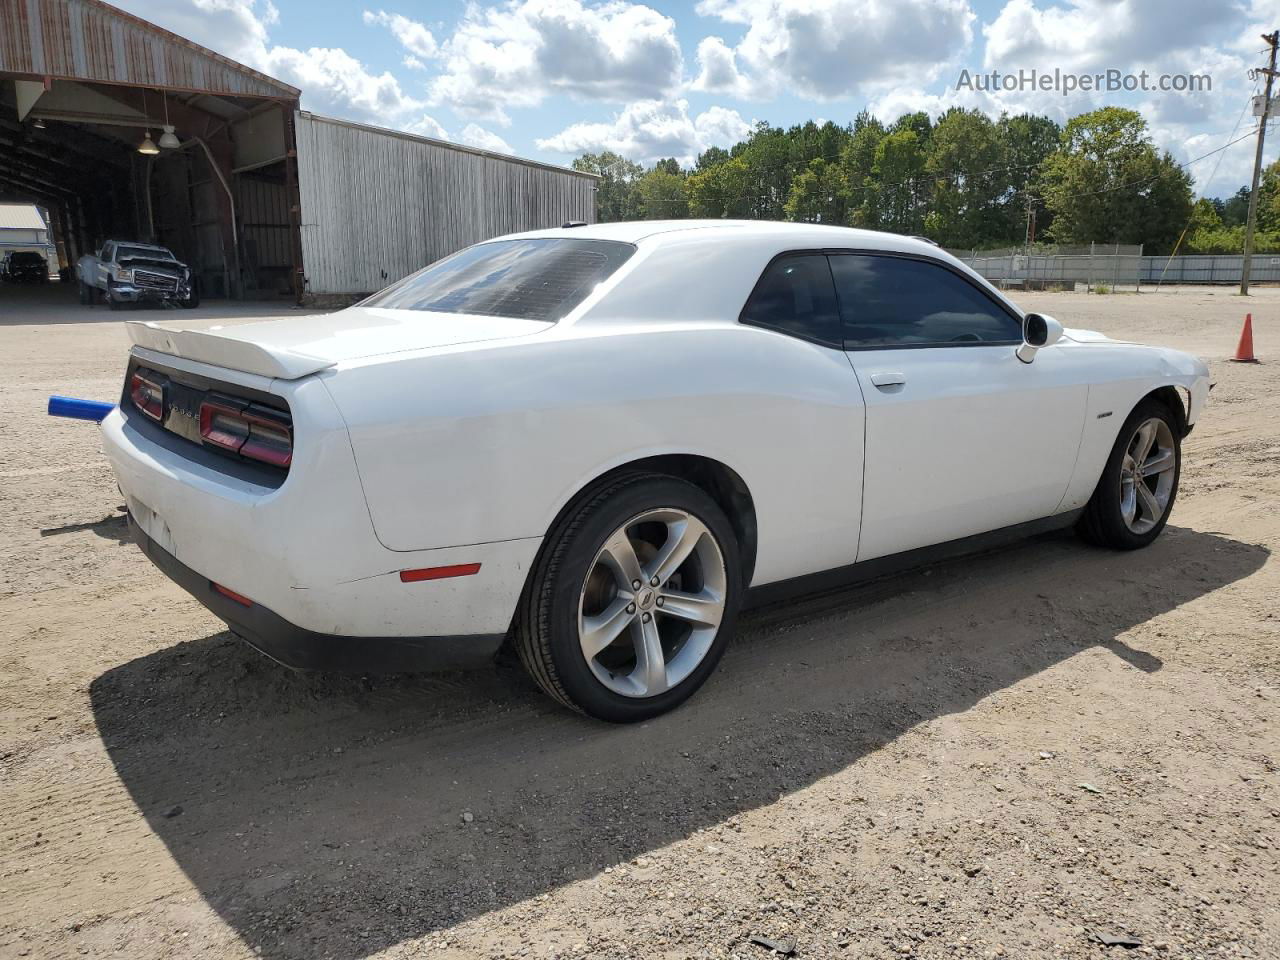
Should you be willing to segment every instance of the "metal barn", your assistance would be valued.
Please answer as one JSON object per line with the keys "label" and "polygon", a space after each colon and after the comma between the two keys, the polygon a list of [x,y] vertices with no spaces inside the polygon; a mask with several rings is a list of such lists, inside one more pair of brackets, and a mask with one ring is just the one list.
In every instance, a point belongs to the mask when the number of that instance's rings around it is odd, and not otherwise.
{"label": "metal barn", "polygon": [[492,236],[579,220],[594,223],[596,177],[577,171],[449,143],[300,112],[295,123],[301,215],[301,245],[307,291],[314,294],[353,294],[374,291],[453,251]]}
{"label": "metal barn", "polygon": [[47,211],[62,267],[109,239],[158,241],[194,267],[205,297],[348,297],[373,291],[462,246],[506,232],[561,225],[566,220],[594,221],[595,176],[440,141],[312,115],[299,109],[299,90],[98,0],[0,0],[0,202],[35,203]]}

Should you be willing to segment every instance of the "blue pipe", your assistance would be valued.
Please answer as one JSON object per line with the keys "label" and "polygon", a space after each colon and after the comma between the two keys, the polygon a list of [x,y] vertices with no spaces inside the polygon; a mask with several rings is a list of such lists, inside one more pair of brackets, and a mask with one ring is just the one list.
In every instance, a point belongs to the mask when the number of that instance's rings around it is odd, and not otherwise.
{"label": "blue pipe", "polygon": [[76,398],[55,395],[48,398],[48,415],[100,422],[115,408],[114,404]]}

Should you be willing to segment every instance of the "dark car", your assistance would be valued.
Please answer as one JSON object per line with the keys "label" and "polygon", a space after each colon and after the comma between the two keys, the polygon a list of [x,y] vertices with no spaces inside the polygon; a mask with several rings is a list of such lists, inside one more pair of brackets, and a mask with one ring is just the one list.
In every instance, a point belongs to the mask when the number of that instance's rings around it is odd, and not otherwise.
{"label": "dark car", "polygon": [[4,260],[3,269],[0,274],[7,283],[44,283],[48,281],[48,262],[43,254],[31,251],[16,251],[8,254]]}

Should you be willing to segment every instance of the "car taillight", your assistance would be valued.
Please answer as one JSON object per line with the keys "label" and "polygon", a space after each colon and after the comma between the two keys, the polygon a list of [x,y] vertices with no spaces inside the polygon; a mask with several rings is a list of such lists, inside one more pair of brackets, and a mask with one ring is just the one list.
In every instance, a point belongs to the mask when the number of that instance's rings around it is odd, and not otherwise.
{"label": "car taillight", "polygon": [[292,448],[292,436],[291,425],[287,418],[275,411],[255,404],[245,404],[229,399],[220,398],[206,400],[201,404],[199,414],[200,434],[204,443],[238,454],[243,457],[286,469],[291,464]]}
{"label": "car taillight", "polygon": [[130,378],[130,397],[135,407],[150,418],[158,422],[163,419],[164,405],[164,394],[162,385],[136,372]]}

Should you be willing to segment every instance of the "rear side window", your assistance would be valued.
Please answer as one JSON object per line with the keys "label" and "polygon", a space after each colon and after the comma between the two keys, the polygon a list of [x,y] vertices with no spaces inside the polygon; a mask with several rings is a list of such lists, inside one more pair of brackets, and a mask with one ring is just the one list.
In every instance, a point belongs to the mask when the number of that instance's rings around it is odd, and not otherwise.
{"label": "rear side window", "polygon": [[774,329],[808,340],[831,345],[840,344],[840,317],[830,268],[824,254],[795,254],[776,258],[764,271],[741,314],[740,322]]}
{"label": "rear side window", "polygon": [[972,283],[939,264],[907,258],[878,255],[840,254],[829,257],[839,297],[846,348],[981,343],[1021,342],[1020,321]]}
{"label": "rear side window", "polygon": [[363,301],[363,306],[525,319],[556,322],[581,303],[597,285],[616,271],[636,251],[634,245],[612,241],[548,238],[488,242],[469,247],[439,261]]}

